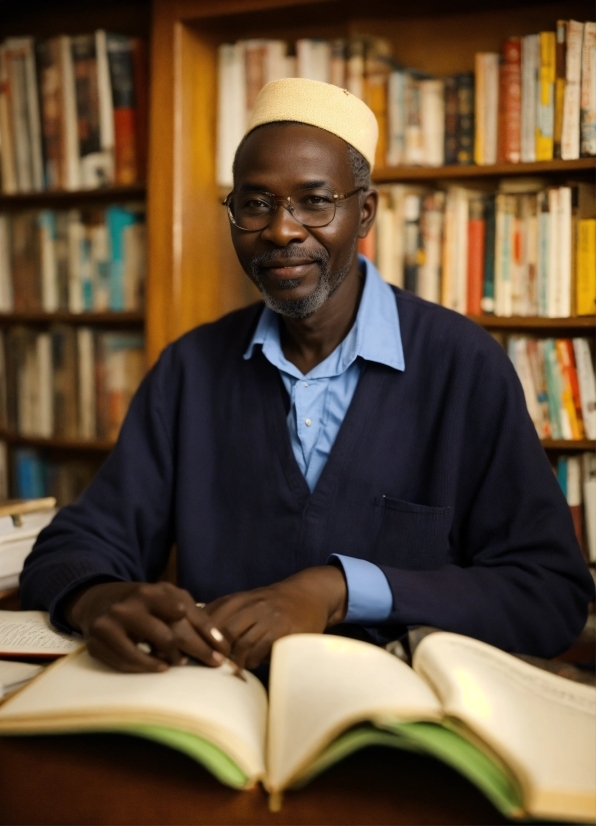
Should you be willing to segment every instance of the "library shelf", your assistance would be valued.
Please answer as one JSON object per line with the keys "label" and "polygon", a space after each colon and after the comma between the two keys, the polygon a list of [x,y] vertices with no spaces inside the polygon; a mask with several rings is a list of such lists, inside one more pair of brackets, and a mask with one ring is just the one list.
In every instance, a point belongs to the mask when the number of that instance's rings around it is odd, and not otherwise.
{"label": "library shelf", "polygon": [[58,323],[66,323],[74,325],[120,327],[136,327],[143,326],[145,322],[145,316],[143,312],[130,311],[87,312],[75,313],[67,311],[46,312],[42,311],[24,311],[20,312],[0,313],[0,327],[16,324],[43,325]]}
{"label": "library shelf", "polygon": [[73,207],[127,201],[144,200],[148,192],[145,184],[125,186],[119,186],[71,191],[57,190],[10,194],[0,194],[0,211],[30,208],[44,208],[67,209]]}
{"label": "library shelf", "polygon": [[595,171],[596,167],[596,159],[592,157],[573,160],[556,160],[527,163],[514,163],[487,165],[446,165],[438,167],[424,167],[404,166],[379,168],[373,172],[373,179],[375,183],[397,183],[413,181],[455,180],[473,178],[488,178],[532,175],[533,176]]}
{"label": "library shelf", "polygon": [[545,333],[556,331],[580,331],[584,334],[586,330],[596,331],[596,316],[581,316],[557,318],[528,316],[514,316],[506,317],[486,314],[487,315],[468,315],[469,318],[488,330],[505,330],[538,331]]}
{"label": "library shelf", "polygon": [[25,446],[43,449],[52,449],[56,450],[80,453],[107,453],[113,449],[115,443],[111,441],[99,440],[85,440],[71,439],[56,437],[47,438],[34,436],[26,436],[4,428],[0,428],[0,439],[13,446]]}
{"label": "library shelf", "polygon": [[568,451],[594,451],[596,448],[596,440],[592,439],[573,440],[557,439],[545,439],[541,441],[545,450]]}

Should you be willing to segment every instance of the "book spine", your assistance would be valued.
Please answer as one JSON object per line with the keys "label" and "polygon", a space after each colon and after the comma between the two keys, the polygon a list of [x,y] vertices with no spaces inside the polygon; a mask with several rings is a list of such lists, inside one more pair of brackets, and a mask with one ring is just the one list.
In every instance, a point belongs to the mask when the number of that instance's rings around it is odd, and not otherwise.
{"label": "book spine", "polygon": [[495,309],[495,262],[496,222],[495,197],[489,197],[485,205],[486,227],[483,292],[481,303],[481,308],[483,313],[494,313]]}
{"label": "book spine", "polygon": [[560,381],[559,368],[553,339],[546,339],[542,345],[542,349],[545,366],[546,382],[548,399],[549,417],[553,439],[570,438],[563,435],[563,420],[561,405],[561,386]]}
{"label": "book spine", "polygon": [[68,214],[67,231],[68,265],[68,308],[70,312],[75,313],[83,312],[83,296],[81,280],[84,237],[84,228],[79,210],[70,210]]}
{"label": "book spine", "polygon": [[41,304],[44,311],[49,312],[55,312],[58,308],[57,270],[56,253],[56,227],[55,214],[50,210],[42,210],[38,216],[40,239],[41,274]]}
{"label": "book spine", "polygon": [[405,133],[405,162],[409,165],[422,165],[424,161],[424,148],[422,128],[420,82],[411,73],[407,73],[405,91],[406,126]]}
{"label": "book spine", "polygon": [[516,163],[520,161],[521,153],[521,51],[522,37],[511,37],[506,40],[503,45],[499,82],[498,150],[497,158],[499,163]]}
{"label": "book spine", "polygon": [[75,79],[71,48],[71,38],[67,36],[62,36],[58,38],[60,61],[60,72],[62,115],[62,170],[63,174],[62,187],[68,190],[76,190],[80,187],[76,102]]}
{"label": "book spine", "polygon": [[98,99],[100,143],[101,149],[111,158],[110,179],[109,183],[113,183],[113,158],[115,137],[114,132],[114,125],[113,106],[107,49],[107,39],[105,30],[96,30],[95,35],[95,50],[97,65]]}
{"label": "book spine", "polygon": [[80,185],[85,189],[106,185],[109,181],[108,169],[111,159],[101,151],[99,89],[94,35],[83,35],[71,38],[71,49],[75,82],[75,100],[76,104]]}
{"label": "book spine", "polygon": [[486,102],[484,53],[476,53],[475,58],[475,99],[474,103],[475,125],[474,156],[474,162],[478,165],[483,165],[485,154]]}
{"label": "book spine", "polygon": [[364,99],[364,42],[359,38],[350,38],[347,45],[347,56],[346,87],[350,93],[361,99]]}
{"label": "book spine", "polygon": [[458,81],[457,76],[453,75],[445,78],[444,85],[444,107],[445,115],[444,138],[444,161],[446,165],[452,165],[458,162],[457,154],[458,148]]}
{"label": "book spine", "polygon": [[546,317],[557,317],[558,310],[560,286],[560,279],[559,264],[560,260],[558,231],[559,227],[559,188],[552,187],[548,191],[548,247],[546,292],[547,296],[546,307]]}
{"label": "book spine", "polygon": [[69,439],[78,439],[79,433],[78,387],[77,341],[78,332],[69,325],[56,325],[51,329],[52,345],[52,376],[54,427],[54,436]]}
{"label": "book spine", "polygon": [[583,338],[573,338],[573,345],[581,402],[582,417],[587,438],[596,439],[596,381],[593,364],[588,341]]}
{"label": "book spine", "polygon": [[498,118],[499,100],[499,65],[500,57],[498,53],[486,53],[484,57],[485,67],[485,123],[484,146],[484,164],[495,164],[497,159]]}
{"label": "book spine", "polygon": [[419,251],[421,246],[420,229],[420,197],[416,195],[407,195],[405,199],[405,215],[404,236],[405,240],[404,249],[404,281],[405,289],[416,295],[418,286],[418,272],[420,256]]}
{"label": "book spine", "polygon": [[563,122],[563,113],[566,79],[567,21],[559,20],[556,25],[555,68],[554,107],[553,136],[553,158],[561,158],[561,145]]}
{"label": "book spine", "polygon": [[467,314],[477,315],[481,314],[481,304],[483,292],[483,283],[486,233],[486,222],[484,214],[484,200],[480,198],[471,198],[469,205],[468,240],[467,304]]}
{"label": "book spine", "polygon": [[558,317],[570,317],[571,311],[572,275],[571,271],[572,255],[572,191],[570,186],[559,187],[558,194],[557,247],[558,255],[556,312]]}
{"label": "book spine", "polygon": [[561,130],[561,150],[560,157],[565,160],[580,158],[580,100],[581,78],[581,61],[584,25],[575,21],[569,20],[566,27],[566,49],[564,94]]}
{"label": "book spine", "polygon": [[421,220],[422,250],[423,250],[422,262],[419,269],[418,295],[423,299],[437,303],[440,301],[441,266],[441,247],[444,213],[444,193],[435,193],[424,199]]}
{"label": "book spine", "polygon": [[236,149],[240,142],[245,131],[246,92],[244,45],[240,43],[232,44],[223,44],[218,49],[218,93],[217,116],[217,149],[216,166],[217,184],[222,187],[233,187],[233,161]]}
{"label": "book spine", "polygon": [[61,188],[65,173],[63,169],[63,145],[64,141],[62,115],[62,99],[59,45],[57,38],[40,42],[37,49],[39,86],[40,90],[42,131],[44,152],[44,178],[45,188],[49,190],[56,190]]}
{"label": "book spine", "polygon": [[396,166],[404,162],[405,139],[405,102],[404,98],[405,90],[405,74],[401,71],[395,70],[390,73],[388,81],[388,133],[387,166]]}
{"label": "book spine", "polygon": [[536,158],[536,118],[538,87],[538,46],[539,40],[538,35],[528,35],[523,38],[522,45],[522,98],[521,121],[521,162],[534,162]]}
{"label": "book spine", "polygon": [[131,185],[139,179],[137,143],[136,104],[132,55],[132,38],[121,35],[108,34],[106,39],[113,105],[115,145],[114,174],[115,183],[119,185]]}
{"label": "book spine", "polygon": [[584,505],[584,511],[586,527],[586,539],[589,559],[592,563],[596,562],[596,455],[587,452],[582,455],[582,473]]}
{"label": "book spine", "polygon": [[580,439],[584,437],[584,432],[582,420],[577,418],[573,395],[573,390],[571,374],[571,366],[565,340],[558,338],[555,342],[555,347],[561,378],[561,406],[564,412],[564,438],[575,439]]}
{"label": "book spine", "polygon": [[97,438],[96,415],[95,357],[94,352],[94,340],[93,331],[87,327],[82,327],[77,330],[78,406],[78,437],[85,440],[91,440]]}
{"label": "book spine", "polygon": [[331,44],[330,75],[330,82],[335,85],[341,88],[345,88],[346,84],[346,41],[341,38],[335,38]]}
{"label": "book spine", "polygon": [[566,491],[566,497],[572,516],[576,538],[586,561],[589,561],[589,555],[584,536],[584,523],[582,510],[582,488],[581,479],[582,473],[581,460],[581,456],[567,456]]}
{"label": "book spine", "polygon": [[577,230],[576,305],[578,315],[591,315],[596,313],[596,219],[583,219],[579,218]]}
{"label": "book spine", "polygon": [[572,339],[562,339],[566,352],[564,358],[565,364],[568,365],[568,372],[576,418],[580,433],[579,439],[585,438],[585,429],[581,404],[581,395],[573,345]]}
{"label": "book spine", "polygon": [[36,450],[28,448],[17,448],[14,452],[16,492],[18,498],[26,499],[43,498],[47,493],[46,466]]}
{"label": "book spine", "polygon": [[5,41],[6,49],[6,59],[10,88],[9,105],[9,111],[16,167],[17,188],[19,192],[31,192],[34,188],[33,184],[31,164],[31,151],[29,125],[29,115],[27,103],[27,87],[25,61],[25,55],[21,38],[12,38]]}
{"label": "book spine", "polygon": [[43,175],[42,138],[35,54],[34,41],[31,37],[23,38],[24,65],[27,106],[32,188],[38,191],[43,189]]}
{"label": "book spine", "polygon": [[41,290],[40,267],[41,257],[39,245],[40,240],[36,212],[28,211],[13,214],[11,224],[12,233],[11,242],[14,301],[14,310],[18,312],[37,311],[42,309],[41,300]]}
{"label": "book spine", "polygon": [[421,117],[424,164],[430,166],[441,166],[445,163],[444,154],[444,129],[445,121],[444,98],[444,91],[443,80],[422,80],[420,84],[421,102]]}
{"label": "book spine", "polygon": [[584,24],[584,36],[582,48],[582,58],[580,104],[580,148],[582,156],[596,156],[596,22],[589,21]]}
{"label": "book spine", "polygon": [[541,412],[540,423],[538,434],[541,439],[551,438],[551,428],[549,418],[548,398],[547,391],[545,369],[543,353],[536,339],[527,339],[527,352],[537,396],[538,404]]}
{"label": "book spine", "polygon": [[536,149],[536,161],[552,160],[553,156],[554,112],[555,53],[555,32],[541,32],[539,36],[539,96],[537,110]]}
{"label": "book spine", "polygon": [[[134,85],[136,100],[136,106],[135,110],[136,120],[137,180],[145,180],[147,176],[148,124],[149,105],[148,98],[148,59],[145,41],[135,36],[132,40],[132,56]],[[285,58],[286,44],[275,41],[269,45],[267,54],[268,80],[279,79],[286,76],[284,71],[280,70],[273,73],[270,67],[272,62],[270,51],[277,46],[282,52],[279,62],[285,67]]]}
{"label": "book spine", "polygon": [[2,149],[0,153],[0,167],[2,174],[2,191],[6,194],[15,194],[18,189],[14,143],[10,112],[11,107],[10,98],[11,91],[7,60],[7,50],[5,46],[0,45],[0,142]]}
{"label": "book spine", "polygon": [[390,69],[389,63],[377,49],[376,44],[372,44],[367,48],[365,64],[365,101],[375,115],[378,124],[379,136],[377,143],[375,157],[375,165],[381,167],[385,165],[387,156],[388,146],[388,81]]}
{"label": "book spine", "polygon": [[12,312],[14,307],[11,258],[11,250],[10,239],[11,235],[10,226],[10,218],[6,215],[0,215],[0,312]]}
{"label": "book spine", "polygon": [[463,165],[472,164],[474,160],[474,73],[460,73],[457,77],[458,111],[457,134],[457,163]]}

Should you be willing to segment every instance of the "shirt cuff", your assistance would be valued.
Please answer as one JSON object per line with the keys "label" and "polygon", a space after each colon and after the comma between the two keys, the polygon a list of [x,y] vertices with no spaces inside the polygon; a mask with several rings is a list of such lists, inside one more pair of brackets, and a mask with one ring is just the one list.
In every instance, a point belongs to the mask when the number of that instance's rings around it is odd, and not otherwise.
{"label": "shirt cuff", "polygon": [[333,554],[328,558],[328,563],[339,563],[343,571],[346,580],[348,593],[348,607],[344,622],[353,623],[372,623],[386,621],[391,614],[393,607],[393,596],[386,576],[378,566],[366,560],[338,554]]}

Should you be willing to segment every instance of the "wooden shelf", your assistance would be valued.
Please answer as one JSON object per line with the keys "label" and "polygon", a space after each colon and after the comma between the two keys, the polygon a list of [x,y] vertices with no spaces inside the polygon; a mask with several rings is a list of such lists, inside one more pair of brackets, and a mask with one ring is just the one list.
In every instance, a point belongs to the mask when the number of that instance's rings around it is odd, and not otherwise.
{"label": "wooden shelf", "polygon": [[25,446],[85,453],[108,453],[114,446],[113,442],[98,440],[88,441],[58,438],[48,438],[29,436],[25,436],[6,429],[0,428],[0,439],[12,445],[19,446]]}
{"label": "wooden shelf", "polygon": [[31,208],[48,208],[65,209],[74,207],[134,200],[144,200],[148,192],[145,184],[128,186],[120,186],[74,191],[46,191],[14,194],[10,195],[0,193],[0,210]]}
{"label": "wooden shelf", "polygon": [[55,323],[67,323],[75,325],[126,326],[143,326],[145,322],[144,312],[91,312],[73,313],[66,311],[49,312],[39,311],[30,311],[28,312],[0,313],[0,325],[23,324],[36,324],[45,325]]}
{"label": "wooden shelf", "polygon": [[596,158],[589,157],[570,161],[558,160],[528,163],[508,164],[499,164],[482,166],[472,165],[451,165],[439,167],[416,167],[404,166],[380,168],[374,171],[373,180],[377,183],[432,181],[443,179],[451,179],[486,178],[549,174],[553,173],[566,174],[575,172],[592,171],[596,169]]}
{"label": "wooden shelf", "polygon": [[554,330],[596,330],[596,316],[584,316],[557,318],[513,316],[507,317],[488,315],[469,315],[468,317],[482,326],[486,329],[495,330],[531,330],[548,332]]}
{"label": "wooden shelf", "polygon": [[543,447],[547,450],[578,451],[592,451],[596,449],[596,440],[589,439],[577,440],[553,439],[544,439],[542,442]]}

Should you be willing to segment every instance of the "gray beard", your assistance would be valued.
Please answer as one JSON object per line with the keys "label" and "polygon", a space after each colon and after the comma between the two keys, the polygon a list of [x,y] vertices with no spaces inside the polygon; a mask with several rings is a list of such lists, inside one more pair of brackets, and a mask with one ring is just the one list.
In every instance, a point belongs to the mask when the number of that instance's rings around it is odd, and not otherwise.
{"label": "gray beard", "polygon": [[[293,250],[281,251],[277,250],[269,254],[265,253],[251,261],[251,277],[261,294],[266,305],[276,313],[289,318],[298,319],[305,319],[311,316],[324,304],[339,285],[343,282],[349,271],[349,264],[337,273],[331,274],[329,264],[329,258],[325,253],[315,256],[308,256],[318,263],[321,272],[317,286],[311,294],[301,299],[276,299],[269,293],[262,277],[262,266],[271,260],[285,257],[289,259],[296,256]],[[296,288],[300,283],[299,278],[280,282],[280,288],[288,290]]]}

